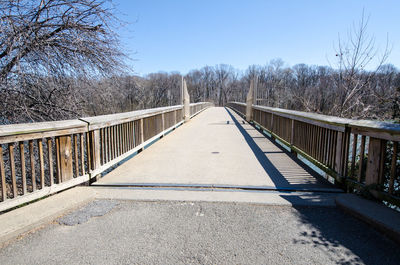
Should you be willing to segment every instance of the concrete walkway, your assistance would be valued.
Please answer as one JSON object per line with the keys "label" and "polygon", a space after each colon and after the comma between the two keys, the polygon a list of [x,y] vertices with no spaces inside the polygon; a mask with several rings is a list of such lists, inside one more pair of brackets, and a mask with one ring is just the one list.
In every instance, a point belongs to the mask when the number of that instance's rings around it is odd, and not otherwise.
{"label": "concrete walkway", "polygon": [[340,191],[323,179],[309,171],[298,161],[259,132],[232,111],[221,107],[215,107],[206,110],[165,138],[155,143],[140,154],[117,168],[98,181],[93,185],[107,185],[192,186],[207,186],[227,188],[244,187],[283,190],[320,191]]}

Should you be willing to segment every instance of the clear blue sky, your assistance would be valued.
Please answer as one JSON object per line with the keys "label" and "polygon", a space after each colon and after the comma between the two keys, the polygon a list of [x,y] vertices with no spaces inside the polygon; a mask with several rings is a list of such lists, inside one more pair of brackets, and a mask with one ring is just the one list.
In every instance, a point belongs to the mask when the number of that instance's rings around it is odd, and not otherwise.
{"label": "clear blue sky", "polygon": [[190,70],[208,65],[212,66],[222,63],[229,64],[244,71],[249,65],[256,64],[264,65],[272,59],[280,58],[290,65],[301,63],[323,65],[328,65],[328,58],[334,58],[334,44],[338,38],[338,33],[345,38],[352,24],[359,21],[363,8],[366,14],[370,16],[368,30],[370,34],[375,36],[377,48],[384,48],[388,33],[392,51],[388,61],[400,69],[400,1],[377,0],[373,1],[363,0],[303,0],[282,1],[240,0],[158,0],[114,0],[122,20],[131,23],[119,30],[123,44],[134,61],[130,61],[135,73],[143,75],[151,72],[166,71],[178,71],[185,74]]}

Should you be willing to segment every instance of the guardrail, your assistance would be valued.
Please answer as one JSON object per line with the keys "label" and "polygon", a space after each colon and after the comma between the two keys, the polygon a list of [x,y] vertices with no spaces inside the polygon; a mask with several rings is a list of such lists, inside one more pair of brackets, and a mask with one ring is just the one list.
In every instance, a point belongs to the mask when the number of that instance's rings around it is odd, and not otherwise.
{"label": "guardrail", "polygon": [[[375,198],[400,206],[400,186],[399,182],[400,162],[399,157],[400,125],[386,122],[346,119],[318,114],[252,105],[252,116],[251,121],[290,148],[293,153],[299,154],[332,177],[344,188],[350,191],[356,191],[368,190]],[[243,116],[246,112],[246,103],[230,102],[226,105]]]}
{"label": "guardrail", "polygon": [[[6,125],[0,126],[0,212],[91,180],[97,175],[131,155],[141,150],[147,145],[183,123],[183,105],[174,106],[92,117],[88,117],[75,120]],[[190,104],[191,117],[208,107],[212,104],[205,102]]]}

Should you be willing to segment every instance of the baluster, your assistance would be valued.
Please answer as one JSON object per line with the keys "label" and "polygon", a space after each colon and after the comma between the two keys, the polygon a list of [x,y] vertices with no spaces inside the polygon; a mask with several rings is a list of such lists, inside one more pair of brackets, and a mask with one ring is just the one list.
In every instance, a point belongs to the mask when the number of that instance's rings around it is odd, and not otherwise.
{"label": "baluster", "polygon": [[362,174],[364,163],[365,145],[366,140],[366,136],[364,135],[362,135],[361,140],[360,153],[359,164],[358,181],[359,182],[361,182],[362,178]]}
{"label": "baluster", "polygon": [[45,186],[45,170],[44,165],[43,150],[42,139],[38,139],[37,142],[39,153],[40,172],[40,184],[42,190]]}
{"label": "baluster", "polygon": [[9,158],[11,174],[12,186],[13,198],[16,198],[18,194],[17,190],[16,177],[15,166],[14,149],[14,143],[10,143],[9,145],[8,143],[9,153]]}
{"label": "baluster", "polygon": [[72,135],[74,136],[74,151],[75,173],[76,177],[80,176],[79,175],[79,165],[78,148],[78,143],[77,136],[76,134]]}
{"label": "baluster", "polygon": [[25,155],[24,142],[22,141],[20,142],[19,142],[20,160],[21,165],[21,169],[22,187],[22,194],[26,194],[27,192],[26,176],[26,172]]}
{"label": "baluster", "polygon": [[50,185],[51,187],[54,183],[53,165],[53,161],[52,144],[52,139],[50,138],[48,138],[47,141],[48,158],[49,166],[49,173]]}
{"label": "baluster", "polygon": [[35,166],[35,162],[34,149],[34,145],[33,140],[29,140],[29,149],[30,157],[31,175],[32,187],[32,191],[35,191],[37,187],[36,188],[36,183]]}
{"label": "baluster", "polygon": [[0,146],[0,170],[1,180],[1,184],[2,190],[1,188],[2,199],[3,201],[7,200],[7,188],[6,179],[4,163],[3,154],[3,148],[1,143]]}
{"label": "baluster", "polygon": [[393,194],[394,186],[394,182],[396,178],[397,169],[396,168],[397,160],[398,146],[398,142],[394,141],[393,144],[393,151],[391,165],[391,169],[389,185],[389,194]]}
{"label": "baluster", "polygon": [[359,134],[353,134],[353,140],[352,151],[351,168],[351,177],[354,177],[355,175],[355,162],[357,149],[358,135]]}
{"label": "baluster", "polygon": [[83,133],[79,135],[80,139],[80,145],[81,161],[81,172],[82,176],[85,175],[85,171],[84,154],[84,141],[83,137],[84,137]]}

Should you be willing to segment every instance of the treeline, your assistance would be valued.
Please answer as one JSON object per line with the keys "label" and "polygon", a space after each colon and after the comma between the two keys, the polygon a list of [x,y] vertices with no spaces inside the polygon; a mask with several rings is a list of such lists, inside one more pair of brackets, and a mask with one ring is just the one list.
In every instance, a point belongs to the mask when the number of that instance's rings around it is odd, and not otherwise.
{"label": "treeline", "polygon": [[365,118],[383,120],[395,120],[400,118],[400,71],[392,65],[388,64],[380,66],[376,71],[354,70],[339,70],[324,66],[312,66],[304,64],[299,64],[289,68],[280,60],[274,60],[264,66],[253,65],[243,72],[237,70],[227,65],[219,65],[215,67],[205,67],[199,70],[194,70],[186,75],[191,96],[195,100],[210,100],[221,106],[232,100],[245,102],[250,80],[256,77],[258,81],[257,104],[275,107],[319,113],[350,118]]}
{"label": "treeline", "polygon": [[[302,63],[289,68],[280,60],[274,60],[264,66],[252,65],[244,72],[223,64],[212,67],[208,66],[190,71],[185,77],[192,102],[210,101],[221,107],[230,101],[245,102],[251,79],[257,78],[258,82],[257,104],[267,106],[298,110],[351,118],[365,118],[383,120],[400,120],[400,72],[393,65],[384,65],[376,72],[359,72],[351,78],[344,73],[326,66],[309,66]],[[163,106],[180,104],[180,95],[182,75],[178,73],[160,73],[149,74],[143,77],[126,75],[96,79],[74,78],[32,78],[33,84],[25,81],[12,89],[3,89],[0,95],[3,99],[0,110],[3,123],[9,123],[68,119],[78,117],[113,113]]]}

